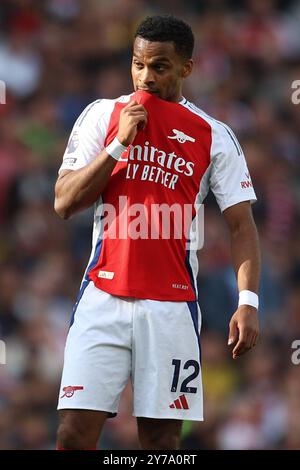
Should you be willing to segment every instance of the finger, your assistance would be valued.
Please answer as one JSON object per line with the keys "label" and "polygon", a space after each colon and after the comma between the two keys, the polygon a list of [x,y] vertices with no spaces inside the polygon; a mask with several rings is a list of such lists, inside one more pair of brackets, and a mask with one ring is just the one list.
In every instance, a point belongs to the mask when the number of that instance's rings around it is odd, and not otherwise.
{"label": "finger", "polygon": [[249,349],[249,344],[247,341],[247,336],[244,330],[241,330],[239,334],[239,338],[238,342],[233,350],[232,354],[234,358],[241,355],[242,354],[248,349]]}
{"label": "finger", "polygon": [[230,345],[236,342],[238,337],[238,330],[236,322],[233,320],[231,320],[229,324],[229,330],[228,345]]}
{"label": "finger", "polygon": [[233,356],[234,360],[237,356],[241,356],[252,348],[252,335],[249,333],[245,333],[245,330],[242,335],[241,335],[238,343],[233,351]]}
{"label": "finger", "polygon": [[232,354],[233,359],[241,355],[245,352],[245,343],[243,341],[239,341],[233,351]]}
{"label": "finger", "polygon": [[141,117],[146,118],[148,117],[146,113],[142,112],[139,110],[137,111],[133,111],[127,114],[127,118],[137,117]]}
{"label": "finger", "polygon": [[258,332],[257,331],[253,331],[248,334],[249,338],[249,347],[252,348],[256,345],[257,340],[258,336]]}
{"label": "finger", "polygon": [[251,346],[252,348],[256,346],[258,338],[258,334],[256,332],[253,337]]}
{"label": "finger", "polygon": [[133,101],[129,101],[129,103],[122,109],[125,109],[135,106],[140,104],[135,100],[131,100]]}
{"label": "finger", "polygon": [[141,113],[139,110],[139,112],[135,112],[131,113],[126,116],[127,122],[129,125],[130,123],[130,122],[135,124],[141,120],[145,121],[146,122],[148,118],[148,117],[145,113]]}
{"label": "finger", "polygon": [[131,113],[135,111],[141,111],[147,114],[147,111],[143,105],[135,103],[136,104],[134,104],[130,106],[128,105],[122,109],[124,110],[122,111],[126,111],[126,113]]}
{"label": "finger", "polygon": [[137,115],[141,115],[146,117],[148,116],[147,113],[142,110],[138,110],[140,109],[136,110],[131,110],[125,115],[128,117],[136,116]]}
{"label": "finger", "polygon": [[136,119],[140,119],[147,120],[147,116],[148,117],[145,113],[138,111],[140,112],[135,112],[130,115],[130,117]]}
{"label": "finger", "polygon": [[137,113],[128,117],[125,125],[125,122],[123,122],[123,125],[132,126],[136,125],[141,121],[146,123],[147,121],[147,116],[141,113]]}
{"label": "finger", "polygon": [[255,333],[253,333],[249,335],[249,348],[253,348],[253,347],[255,343]]}

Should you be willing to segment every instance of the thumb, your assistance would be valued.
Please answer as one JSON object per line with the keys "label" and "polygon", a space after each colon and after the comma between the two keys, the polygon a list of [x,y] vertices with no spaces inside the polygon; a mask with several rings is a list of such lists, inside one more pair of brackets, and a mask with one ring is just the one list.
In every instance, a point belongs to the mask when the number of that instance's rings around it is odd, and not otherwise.
{"label": "thumb", "polygon": [[231,320],[229,324],[229,330],[228,345],[230,345],[236,342],[238,335],[238,328],[235,320]]}
{"label": "thumb", "polygon": [[128,108],[136,105],[139,104],[137,100],[136,99],[132,99],[132,101],[131,99],[125,107],[126,108]]}

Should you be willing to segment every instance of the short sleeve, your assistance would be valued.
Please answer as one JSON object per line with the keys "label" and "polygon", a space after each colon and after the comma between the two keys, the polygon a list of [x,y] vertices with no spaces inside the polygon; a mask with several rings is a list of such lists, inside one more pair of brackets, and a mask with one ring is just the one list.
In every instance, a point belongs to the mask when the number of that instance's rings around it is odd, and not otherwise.
{"label": "short sleeve", "polygon": [[231,129],[224,124],[218,123],[212,130],[211,168],[209,185],[214,194],[218,204],[222,212],[229,207],[240,202],[249,201],[252,203],[256,201],[256,197],[244,154],[237,139]]}
{"label": "short sleeve", "polygon": [[66,169],[75,170],[85,166],[95,159],[104,148],[104,144],[107,126],[105,121],[105,112],[106,108],[104,102],[109,100],[97,100],[86,107],[75,123],[69,138],[68,144],[63,157],[63,161],[59,171]]}

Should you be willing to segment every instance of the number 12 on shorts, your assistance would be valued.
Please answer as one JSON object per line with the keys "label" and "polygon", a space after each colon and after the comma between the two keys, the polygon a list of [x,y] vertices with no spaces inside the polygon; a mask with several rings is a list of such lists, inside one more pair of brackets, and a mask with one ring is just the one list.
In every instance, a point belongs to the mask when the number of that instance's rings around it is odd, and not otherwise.
{"label": "number 12 on shorts", "polygon": [[[200,367],[199,363],[195,360],[188,360],[183,364],[183,369],[187,369],[194,368],[193,372],[187,377],[183,380],[180,388],[180,392],[185,393],[197,393],[197,387],[188,387],[188,384],[198,376],[200,371]],[[172,383],[171,388],[171,392],[177,392],[178,385],[181,367],[181,360],[177,359],[173,359],[172,364],[174,367],[174,371]]]}

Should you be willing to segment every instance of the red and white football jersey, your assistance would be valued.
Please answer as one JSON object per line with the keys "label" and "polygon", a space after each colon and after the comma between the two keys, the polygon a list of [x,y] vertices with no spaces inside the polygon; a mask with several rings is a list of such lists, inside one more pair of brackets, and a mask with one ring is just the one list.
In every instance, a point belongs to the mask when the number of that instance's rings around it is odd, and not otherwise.
{"label": "red and white football jersey", "polygon": [[78,118],[73,128],[60,170],[65,169],[76,170],[90,163],[117,135],[120,110],[132,99],[142,103],[148,111],[148,122],[146,128],[138,131],[136,138],[116,164],[105,190],[95,205],[92,252],[84,278],[92,280],[97,287],[113,295],[158,300],[181,301],[194,301],[197,297],[197,278],[198,264],[195,249],[189,249],[190,230],[197,211],[211,187],[221,211],[239,202],[256,199],[245,158],[236,137],[228,126],[213,119],[184,98],[178,103],[168,102],[148,93],[140,91],[114,100],[98,100],[88,106]]}

